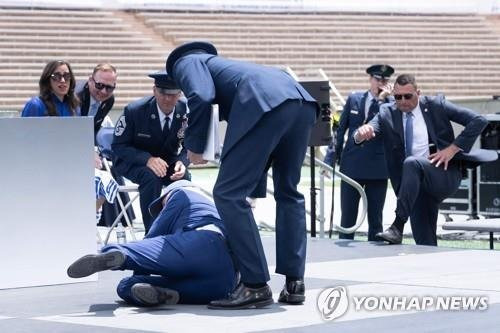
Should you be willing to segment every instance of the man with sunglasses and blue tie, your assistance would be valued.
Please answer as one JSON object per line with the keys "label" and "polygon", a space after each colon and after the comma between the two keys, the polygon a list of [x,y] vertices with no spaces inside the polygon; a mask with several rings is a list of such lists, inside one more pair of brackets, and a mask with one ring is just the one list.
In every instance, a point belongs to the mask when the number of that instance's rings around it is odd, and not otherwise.
{"label": "man with sunglasses and blue tie", "polygon": [[[378,138],[359,145],[354,144],[352,133],[360,126],[369,122],[379,111],[380,105],[393,100],[391,96],[392,87],[389,82],[389,78],[394,72],[393,67],[385,64],[375,64],[366,69],[369,79],[370,89],[364,92],[354,92],[348,98],[344,106],[337,131],[337,141],[335,150],[339,159],[340,171],[356,181],[364,188],[368,202],[368,241],[376,241],[375,235],[383,230],[382,215],[386,195],[388,174],[383,148],[382,140]],[[354,226],[357,218],[360,196],[354,187],[342,181],[341,186],[341,226],[347,228]],[[340,233],[339,238],[344,239],[353,239],[355,234],[346,234]],[[349,135],[344,148],[344,135],[348,131]]]}
{"label": "man with sunglasses and blue tie", "polygon": [[114,171],[139,185],[140,204],[145,231],[148,232],[155,217],[150,215],[148,208],[150,203],[160,195],[162,187],[181,179],[190,180],[190,174],[186,169],[188,165],[187,152],[184,148],[184,132],[187,127],[187,105],[185,101],[180,99],[181,91],[165,71],[161,71],[147,76],[154,78],[153,96],[148,96],[133,102],[126,106],[122,115],[116,124],[112,146],[114,157]]}
{"label": "man with sunglasses and blue tie", "polygon": [[[437,245],[436,230],[439,204],[458,189],[462,176],[461,166],[471,167],[487,160],[483,150],[471,150],[475,141],[487,124],[487,120],[471,110],[452,104],[441,95],[435,97],[421,96],[414,75],[402,74],[396,80],[393,93],[395,102],[382,105],[379,114],[367,124],[360,127],[354,134],[354,140],[357,144],[379,137],[383,139],[388,169],[391,182],[397,197],[396,217],[391,226],[385,231],[377,234],[379,238],[392,244],[401,244],[405,222],[410,218],[413,237],[417,245]],[[451,122],[460,124],[465,127],[459,135],[455,137]]]}
{"label": "man with sunglasses and blue tie", "polygon": [[81,116],[90,116],[94,117],[94,137],[96,136],[105,118],[114,105],[114,96],[113,94],[116,87],[117,73],[115,67],[110,64],[105,63],[99,64],[92,70],[94,71],[87,81],[81,81],[77,83],[75,90],[76,94],[80,100],[81,106]]}

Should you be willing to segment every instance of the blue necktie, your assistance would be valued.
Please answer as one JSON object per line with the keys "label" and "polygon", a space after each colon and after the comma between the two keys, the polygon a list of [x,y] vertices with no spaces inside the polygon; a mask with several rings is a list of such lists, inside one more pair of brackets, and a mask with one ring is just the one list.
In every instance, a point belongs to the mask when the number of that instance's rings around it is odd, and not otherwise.
{"label": "blue necktie", "polygon": [[99,102],[95,102],[90,106],[88,115],[91,116],[95,116],[97,113],[99,105]]}
{"label": "blue necktie", "polygon": [[411,156],[412,154],[413,134],[413,114],[410,112],[406,114],[405,137],[405,149],[406,157]]}
{"label": "blue necktie", "polygon": [[373,98],[371,101],[368,111],[367,117],[365,123],[367,123],[375,116],[378,111],[378,103],[376,98]]}

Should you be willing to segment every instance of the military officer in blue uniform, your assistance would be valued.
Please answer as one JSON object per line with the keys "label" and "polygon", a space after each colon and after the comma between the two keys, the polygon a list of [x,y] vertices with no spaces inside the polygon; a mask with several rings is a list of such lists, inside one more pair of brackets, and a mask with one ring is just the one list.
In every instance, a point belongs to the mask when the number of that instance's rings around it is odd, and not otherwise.
{"label": "military officer in blue uniform", "polygon": [[[388,65],[378,64],[367,67],[366,72],[369,76],[370,90],[363,92],[354,92],[348,98],[344,106],[337,131],[336,153],[340,160],[340,171],[360,184],[364,188],[368,202],[367,212],[368,218],[368,241],[376,241],[375,235],[383,230],[382,215],[386,195],[388,174],[384,153],[382,140],[377,138],[358,146],[353,142],[352,134],[357,128],[371,120],[379,111],[379,105],[393,100],[390,96],[392,88],[389,83],[390,76],[394,73],[394,69]],[[357,219],[360,196],[356,189],[347,183],[341,182],[341,227],[353,227]],[[350,234],[340,233],[339,238],[344,239],[354,239],[354,233]],[[348,139],[344,146],[344,137],[347,131]]]}
{"label": "military officer in blue uniform", "polygon": [[144,240],[123,244],[110,245],[103,247],[100,254],[87,255],[75,261],[68,269],[68,276],[75,278],[84,277],[103,270],[133,270],[135,275],[122,279],[117,288],[118,295],[128,303],[140,306],[151,306],[176,303],[205,304],[212,300],[223,297],[236,286],[237,277],[225,239],[225,229],[213,202],[192,183],[186,180],[181,180],[171,184],[164,189],[161,196],[151,204],[150,209],[153,214],[158,215]]}
{"label": "military officer in blue uniform", "polygon": [[187,97],[190,110],[188,127],[186,131],[185,143],[190,161],[195,164],[204,163],[202,155],[205,148],[212,104],[218,104],[220,117],[228,122],[221,158],[221,164],[217,180],[213,191],[215,203],[227,230],[227,237],[242,282],[227,298],[211,302],[209,307],[216,309],[233,309],[262,307],[273,303],[271,288],[266,284],[270,277],[259,233],[249,204],[246,200],[262,179],[268,165],[272,166],[276,204],[276,243],[277,261],[276,272],[286,276],[286,283],[279,298],[282,302],[300,304],[305,300],[303,278],[305,265],[306,235],[304,197],[297,189],[309,137],[317,112],[317,104],[307,91],[288,74],[278,69],[240,61],[236,61],[217,56],[217,50],[212,44],[204,42],[192,42],[180,46],[172,51],[167,60],[167,70]]}
{"label": "military officer in blue uniform", "polygon": [[112,147],[114,154],[114,171],[139,185],[140,203],[143,221],[146,233],[150,230],[153,218],[148,212],[148,206],[160,194],[162,187],[181,179],[190,179],[190,175],[186,168],[189,163],[187,159],[186,151],[183,146],[184,132],[187,125],[187,106],[184,100],[180,100],[181,92],[172,79],[163,71],[148,75],[154,79],[153,96],[143,98],[126,106],[123,114],[116,123]]}

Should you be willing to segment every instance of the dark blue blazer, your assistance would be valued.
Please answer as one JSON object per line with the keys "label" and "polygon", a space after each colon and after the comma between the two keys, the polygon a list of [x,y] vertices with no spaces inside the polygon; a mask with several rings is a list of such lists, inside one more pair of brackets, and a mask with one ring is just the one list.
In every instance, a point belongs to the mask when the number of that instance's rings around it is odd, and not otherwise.
{"label": "dark blue blazer", "polygon": [[[365,115],[365,105],[368,95],[368,91],[364,92],[354,92],[348,98],[344,106],[339,123],[339,126],[336,133],[337,137],[336,151],[340,159],[340,171],[351,178],[358,179],[388,179],[388,174],[383,146],[382,138],[376,138],[358,145],[354,143],[353,136],[354,131],[366,122]],[[344,148],[344,137],[347,130],[348,132],[347,141]],[[389,102],[388,98],[385,102]]]}
{"label": "dark blue blazer", "polygon": [[213,224],[220,228],[220,230],[225,234],[225,227],[222,221],[213,201],[204,195],[192,190],[181,188],[172,190],[165,206],[154,222],[150,231],[145,238],[150,238],[161,235],[173,234],[177,232],[193,230],[204,225]]}
{"label": "dark blue blazer", "polygon": [[220,119],[229,121],[224,143],[222,159],[235,143],[249,131],[265,113],[271,111],[288,99],[298,99],[312,102],[316,102],[305,89],[284,71],[271,67],[231,60],[208,54],[189,54],[179,59],[176,63],[171,74],[184,93],[187,98],[190,111],[189,116],[189,127],[186,132],[185,144],[186,148],[195,153],[202,153],[205,149],[212,104],[218,104]]}
{"label": "dark blue blazer", "polygon": [[169,133],[166,139],[164,139],[158,114],[155,97],[146,97],[126,105],[123,114],[117,122],[114,135],[112,146],[114,157],[114,166],[120,174],[126,174],[129,167],[145,166],[149,157],[160,157],[172,166],[180,159],[187,168],[189,163],[187,157],[187,153],[183,146],[184,129],[187,125],[186,106],[185,102],[181,100],[176,104],[173,118]]}
{"label": "dark blue blazer", "polygon": [[[427,128],[430,144],[434,144],[437,149],[441,150],[453,143],[460,148],[466,153],[470,151],[475,141],[487,124],[487,120],[482,116],[469,109],[455,105],[445,99],[443,95],[439,95],[434,97],[424,96],[419,99],[420,106]],[[383,104],[380,108],[380,112],[368,123],[374,127],[376,136],[382,136],[386,155],[389,173],[392,185],[397,194],[401,180],[402,166],[405,158],[404,139],[402,116],[402,112],[398,110],[395,101],[391,103]],[[462,132],[455,138],[451,121],[465,126]]]}
{"label": "dark blue blazer", "polygon": [[[88,83],[88,81],[77,81],[75,88],[75,93],[80,100],[80,116],[88,116],[90,105],[91,98]],[[112,108],[114,104],[114,96],[112,95],[106,100],[101,103],[94,118],[94,139],[101,126],[103,121],[109,112]]]}

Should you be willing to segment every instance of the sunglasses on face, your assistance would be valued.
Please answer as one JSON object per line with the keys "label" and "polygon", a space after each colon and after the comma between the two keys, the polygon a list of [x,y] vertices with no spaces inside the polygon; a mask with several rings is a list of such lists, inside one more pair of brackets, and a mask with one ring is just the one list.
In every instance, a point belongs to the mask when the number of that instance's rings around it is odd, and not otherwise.
{"label": "sunglasses on face", "polygon": [[109,93],[113,92],[116,87],[117,86],[113,86],[105,84],[96,81],[94,80],[96,79],[92,78],[93,81],[96,89],[98,90],[102,90],[104,89]]}
{"label": "sunglasses on face", "polygon": [[63,78],[64,80],[65,81],[69,81],[71,78],[71,74],[68,72],[62,73],[56,72],[52,74],[51,73],[50,77],[53,81],[60,82]]}
{"label": "sunglasses on face", "polygon": [[414,94],[410,93],[406,94],[394,94],[394,98],[399,101],[400,99],[401,101],[404,97],[405,100],[409,100],[413,98]]}

